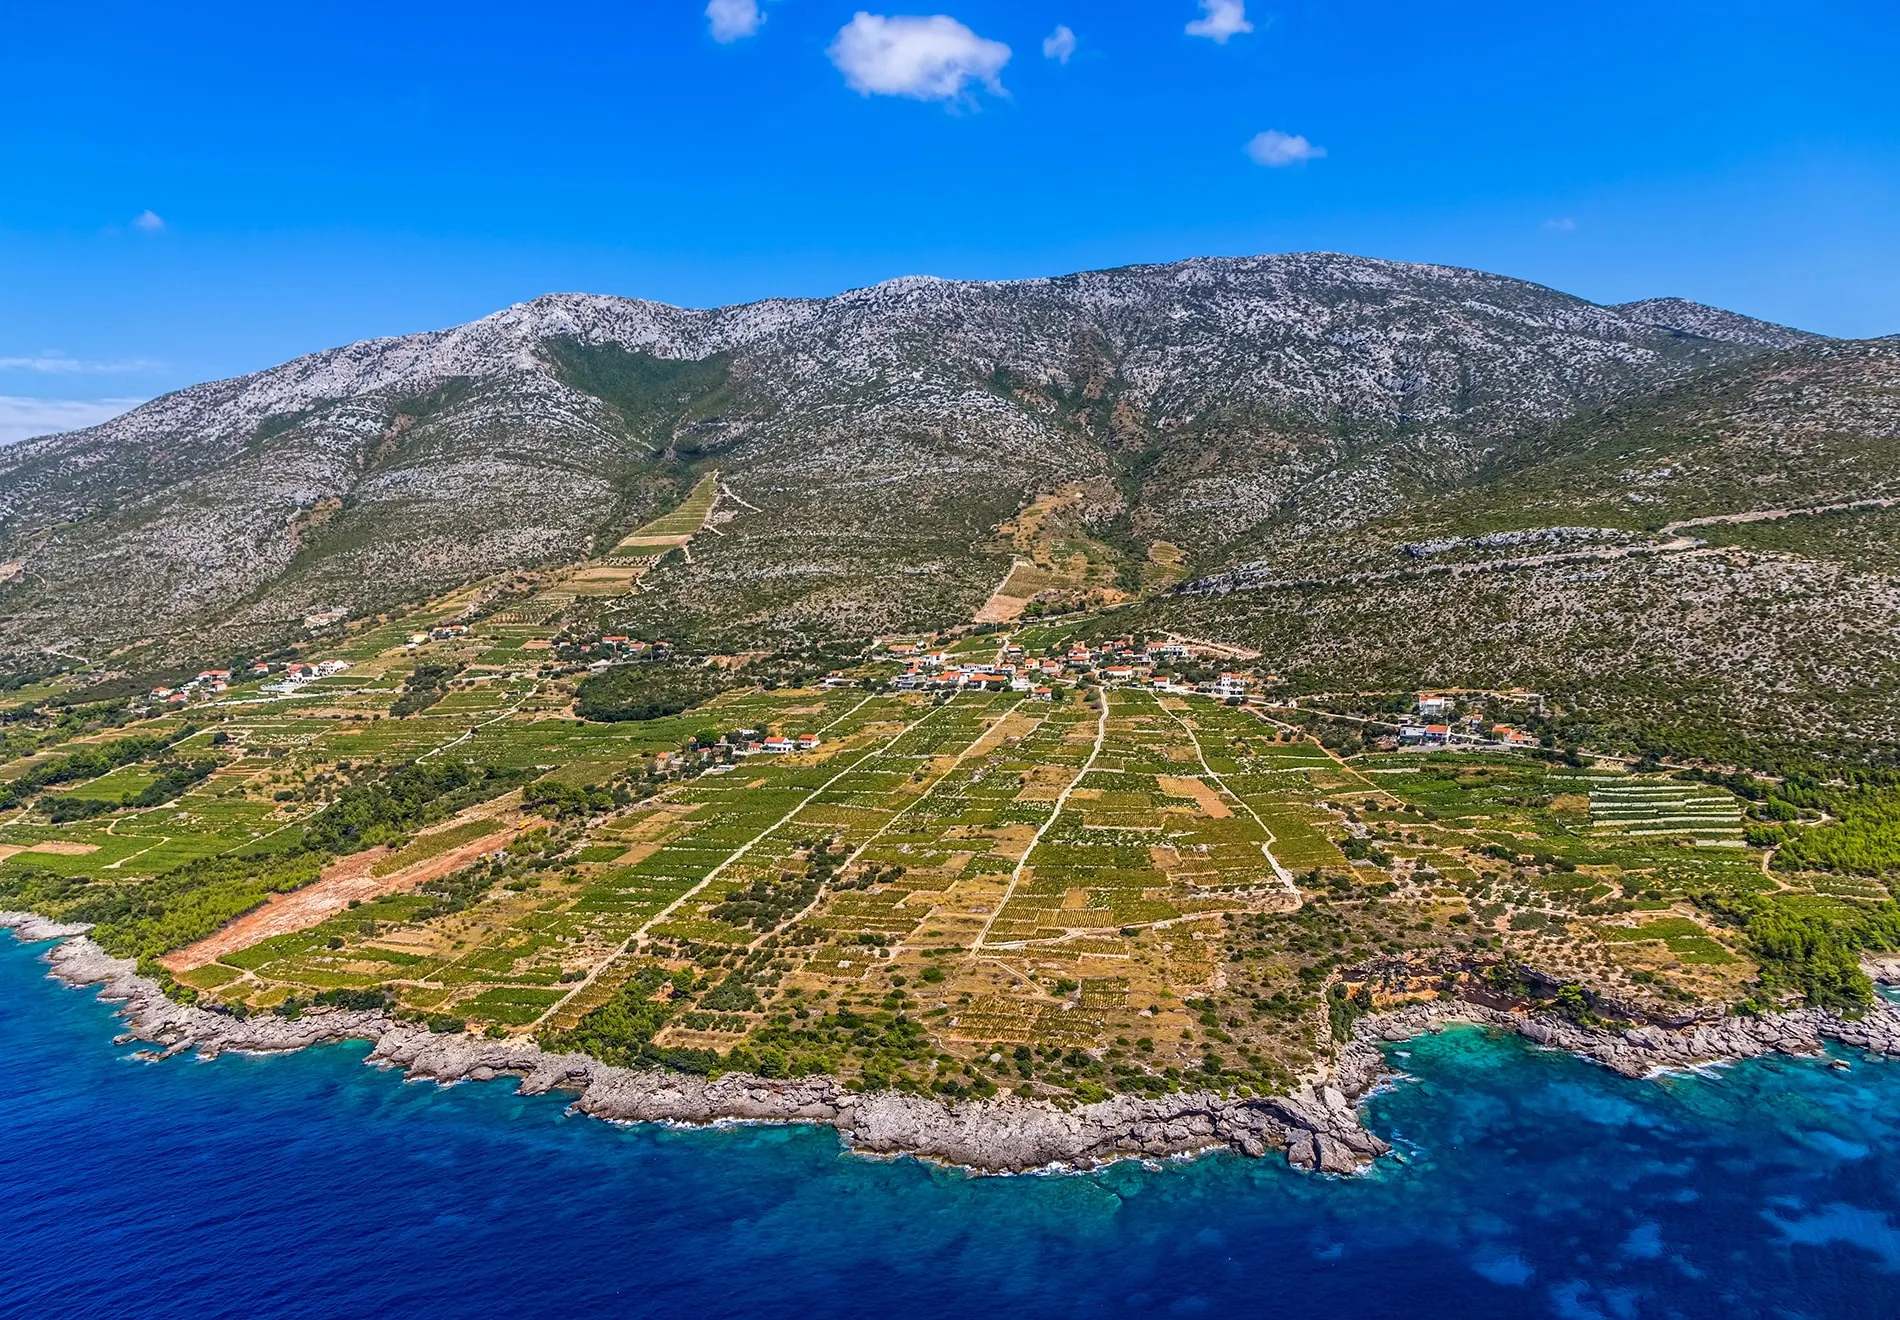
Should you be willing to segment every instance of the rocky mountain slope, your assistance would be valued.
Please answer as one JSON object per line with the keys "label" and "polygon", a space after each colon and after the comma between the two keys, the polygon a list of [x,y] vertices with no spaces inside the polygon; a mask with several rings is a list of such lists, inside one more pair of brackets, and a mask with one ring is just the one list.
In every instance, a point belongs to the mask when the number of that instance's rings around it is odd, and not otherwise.
{"label": "rocky mountain slope", "polygon": [[1711,756],[1739,755],[1738,743],[1800,745],[1852,759],[1900,744],[1900,361],[1900,343],[1815,343],[1696,374],[1658,389],[1584,411],[1541,433],[1521,436],[1512,454],[1461,483],[1333,534],[1235,546],[1236,561],[1142,611],[1155,625],[1215,633],[1256,647],[1298,687],[1531,684],[1625,733],[1647,731],[1658,745],[1705,745]]}
{"label": "rocky mountain slope", "polygon": [[183,389],[95,429],[30,442],[0,454],[0,549],[12,576],[0,599],[0,647],[19,657],[47,646],[87,654],[130,646],[136,659],[208,657],[294,635],[303,614],[333,606],[358,614],[503,569],[579,557],[674,500],[690,477],[715,465],[748,509],[690,567],[656,575],[639,608],[651,623],[759,635],[814,629],[855,633],[966,618],[1009,562],[990,533],[1037,491],[1080,480],[1098,483],[1097,533],[1135,557],[1156,538],[1181,544],[1197,567],[1238,562],[1260,546],[1352,528],[1521,459],[1559,420],[1806,339],[1798,333],[1672,299],[1608,309],[1516,280],[1448,268],[1309,254],[1179,263],[999,284],[908,278],[822,300],[778,300],[701,312],[603,296],[551,295],[454,329],[334,348],[255,375]]}
{"label": "rocky mountain slope", "polygon": [[1615,305],[1615,310],[1626,316],[1657,328],[1693,337],[1753,347],[1790,348],[1822,341],[1824,337],[1679,298],[1657,298]]}

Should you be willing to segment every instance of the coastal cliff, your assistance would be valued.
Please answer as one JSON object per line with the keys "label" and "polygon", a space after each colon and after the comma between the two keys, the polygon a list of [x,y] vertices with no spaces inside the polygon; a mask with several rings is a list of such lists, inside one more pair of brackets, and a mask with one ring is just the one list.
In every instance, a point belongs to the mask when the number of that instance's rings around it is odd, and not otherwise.
{"label": "coastal cliff", "polygon": [[1297,1168],[1348,1175],[1387,1153],[1390,1147],[1362,1125],[1354,1105],[1390,1074],[1379,1046],[1463,1022],[1513,1032],[1544,1047],[1566,1050],[1631,1078],[1761,1056],[1818,1054],[1828,1039],[1871,1052],[1900,1055],[1900,1010],[1880,1000],[1858,1020],[1815,1008],[1668,1028],[1650,1025],[1614,1030],[1585,1026],[1558,1015],[1518,1012],[1451,999],[1418,1003],[1361,1018],[1330,1074],[1304,1083],[1293,1095],[1235,1098],[1204,1092],[1148,1097],[1123,1096],[1066,1109],[1044,1101],[1005,1098],[951,1102],[900,1092],[855,1093],[831,1078],[771,1079],[743,1074],[701,1075],[613,1067],[579,1054],[551,1053],[529,1042],[436,1033],[372,1012],[313,1009],[296,1018],[259,1015],[243,1018],[173,1001],[130,960],[111,957],[77,926],[56,925],[32,914],[0,912],[0,923],[23,941],[59,940],[46,955],[53,976],[72,986],[99,986],[102,998],[119,1003],[129,1031],[117,1039],[158,1045],[152,1056],[286,1051],[349,1040],[370,1041],[368,1061],[442,1084],[516,1076],[524,1093],[571,1092],[576,1111],[611,1121],[704,1124],[726,1121],[807,1122],[834,1126],[853,1149],[874,1154],[907,1154],[984,1172],[1089,1167],[1125,1158],[1158,1158],[1227,1148],[1256,1158],[1278,1150]]}

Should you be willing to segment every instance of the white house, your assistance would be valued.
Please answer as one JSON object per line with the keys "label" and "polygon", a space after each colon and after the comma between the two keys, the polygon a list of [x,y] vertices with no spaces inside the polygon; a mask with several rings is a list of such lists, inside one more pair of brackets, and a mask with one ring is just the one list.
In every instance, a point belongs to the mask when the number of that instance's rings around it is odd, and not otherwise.
{"label": "white house", "polygon": [[1214,696],[1221,698],[1245,697],[1250,681],[1245,675],[1223,672],[1216,680],[1211,689]]}

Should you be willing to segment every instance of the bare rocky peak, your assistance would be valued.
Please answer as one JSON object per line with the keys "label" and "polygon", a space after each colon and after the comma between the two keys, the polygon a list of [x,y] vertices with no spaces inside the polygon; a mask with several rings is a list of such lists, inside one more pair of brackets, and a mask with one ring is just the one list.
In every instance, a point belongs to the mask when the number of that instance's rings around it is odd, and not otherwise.
{"label": "bare rocky peak", "polygon": [[[967,379],[1007,365],[1066,385],[1083,342],[1093,366],[1108,365],[1144,400],[1169,389],[1189,402],[1235,394],[1269,397],[1301,407],[1396,415],[1395,395],[1419,395],[1451,361],[1476,362],[1512,415],[1547,413],[1616,389],[1623,375],[1647,376],[1683,356],[1658,329],[1728,346],[1783,347],[1813,337],[1673,298],[1606,308],[1522,281],[1456,268],[1313,253],[1245,258],[1208,258],[1028,280],[987,282],[905,277],[823,299],[775,299],[703,311],[602,295],[550,294],[451,329],[365,341],[319,352],[252,375],[194,386],[159,399],[94,431],[114,444],[192,433],[199,441],[249,435],[264,419],[354,397],[419,395],[449,379],[549,374],[543,345],[561,338],[683,360],[730,352],[781,378],[781,396],[802,394],[799,383],[861,384],[899,374]],[[39,441],[72,452],[84,442]]]}

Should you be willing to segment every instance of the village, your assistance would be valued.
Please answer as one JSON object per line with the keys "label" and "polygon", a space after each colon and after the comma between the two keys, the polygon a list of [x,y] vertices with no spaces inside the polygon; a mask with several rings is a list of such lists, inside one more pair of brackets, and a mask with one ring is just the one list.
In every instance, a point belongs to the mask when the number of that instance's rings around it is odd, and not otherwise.
{"label": "village", "polygon": [[306,684],[342,673],[351,667],[346,661],[332,659],[310,663],[257,661],[241,679],[228,669],[208,669],[175,686],[156,686],[149,693],[150,704],[173,708],[223,695],[231,690],[234,684],[269,678],[275,672],[282,676],[261,685],[260,692],[283,696],[295,694]]}
{"label": "village", "polygon": [[[1023,645],[1005,638],[991,661],[962,660],[953,652],[906,640],[883,643],[880,653],[903,664],[903,670],[890,682],[899,690],[946,692],[968,689],[1024,691],[1039,700],[1055,700],[1058,686],[1142,687],[1158,692],[1207,695],[1237,704],[1245,699],[1256,681],[1248,674],[1227,671],[1202,682],[1176,676],[1167,666],[1192,660],[1196,653],[1186,644],[1171,642],[1138,646],[1127,637],[1095,647],[1075,643],[1051,655],[1031,655]],[[849,682],[842,673],[833,673],[827,683]]]}
{"label": "village", "polygon": [[[1414,714],[1402,717],[1397,736],[1398,745],[1410,748],[1429,748],[1522,751],[1546,746],[1543,739],[1514,725],[1492,721],[1479,711],[1461,712],[1459,695],[1420,691]],[[1500,696],[1525,708],[1527,712],[1541,714],[1544,708],[1541,696],[1517,688],[1509,693],[1483,695]]]}
{"label": "village", "polygon": [[[1042,653],[1005,635],[991,658],[977,659],[963,646],[947,648],[928,640],[897,639],[880,642],[874,657],[897,662],[902,668],[888,681],[896,690],[948,693],[967,689],[1026,693],[1034,700],[1056,701],[1065,687],[1136,688],[1167,695],[1208,697],[1227,704],[1264,710],[1300,710],[1300,696],[1275,696],[1283,684],[1277,675],[1252,669],[1211,671],[1214,664],[1235,662],[1231,649],[1171,639],[1149,643],[1126,637],[1093,645],[1077,642],[1057,645]],[[1551,747],[1551,741],[1521,726],[1522,721],[1548,714],[1543,695],[1521,688],[1495,691],[1417,691],[1405,712],[1330,716],[1368,724],[1368,745],[1378,749],[1527,752]],[[855,686],[862,680],[835,670],[825,680],[826,687]],[[1518,723],[1507,723],[1487,713],[1498,709],[1520,712]]]}

